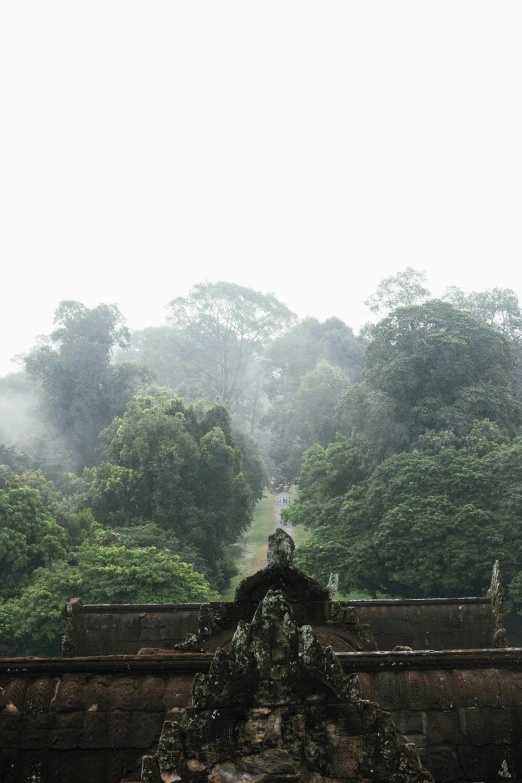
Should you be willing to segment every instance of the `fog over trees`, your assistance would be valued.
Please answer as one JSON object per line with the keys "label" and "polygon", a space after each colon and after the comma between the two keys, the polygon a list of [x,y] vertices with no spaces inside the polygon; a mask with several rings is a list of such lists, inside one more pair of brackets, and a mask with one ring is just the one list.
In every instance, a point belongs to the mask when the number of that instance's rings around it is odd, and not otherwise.
{"label": "fog over trees", "polygon": [[515,293],[508,289],[466,291],[450,286],[441,299],[432,299],[424,273],[409,268],[383,280],[366,303],[371,321],[357,333],[338,317],[298,319],[277,297],[227,282],[200,283],[185,297],[166,298],[167,324],[130,333],[116,304],[100,304],[92,309],[77,301],[62,301],[55,313],[53,331],[24,356],[19,371],[0,379],[0,655],[57,653],[64,602],[73,595],[92,602],[180,602],[218,599],[236,571],[230,549],[250,524],[256,503],[269,488],[298,487],[297,499],[283,514],[292,525],[304,525],[312,534],[297,551],[297,562],[326,584],[331,572],[338,572],[343,595],[358,591],[370,596],[415,597],[484,594],[494,560],[499,559],[509,587],[507,604],[514,613],[522,607],[522,312]]}

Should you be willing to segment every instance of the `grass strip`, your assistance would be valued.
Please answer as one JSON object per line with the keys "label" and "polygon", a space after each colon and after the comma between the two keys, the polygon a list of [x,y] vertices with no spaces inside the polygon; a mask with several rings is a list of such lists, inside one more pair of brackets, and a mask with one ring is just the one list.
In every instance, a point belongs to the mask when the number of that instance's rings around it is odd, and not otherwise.
{"label": "grass strip", "polygon": [[254,573],[263,567],[267,556],[267,540],[274,530],[274,509],[275,495],[269,494],[257,503],[252,522],[250,526],[235,544],[231,545],[228,550],[234,561],[239,573],[231,580],[230,587],[222,593],[222,599],[227,601],[233,600],[236,587],[242,579]]}

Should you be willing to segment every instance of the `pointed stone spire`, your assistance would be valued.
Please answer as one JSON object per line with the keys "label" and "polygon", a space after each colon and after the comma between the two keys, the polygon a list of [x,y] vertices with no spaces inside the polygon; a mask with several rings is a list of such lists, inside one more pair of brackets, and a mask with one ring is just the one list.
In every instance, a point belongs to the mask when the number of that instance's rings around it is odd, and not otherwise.
{"label": "pointed stone spire", "polygon": [[493,633],[493,647],[498,648],[504,648],[508,646],[506,631],[504,624],[503,608],[504,592],[501,579],[500,564],[498,560],[496,560],[493,567],[491,582],[487,595],[492,605],[492,611],[494,624]]}
{"label": "pointed stone spire", "polygon": [[274,534],[270,535],[268,539],[267,567],[278,566],[288,566],[292,565],[293,561],[295,546],[293,539],[281,528],[277,528]]}

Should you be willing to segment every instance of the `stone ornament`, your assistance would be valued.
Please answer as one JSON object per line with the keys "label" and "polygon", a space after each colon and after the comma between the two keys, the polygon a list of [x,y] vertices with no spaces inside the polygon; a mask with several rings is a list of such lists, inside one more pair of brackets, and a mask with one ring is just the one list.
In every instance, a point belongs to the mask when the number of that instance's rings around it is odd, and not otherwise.
{"label": "stone ornament", "polygon": [[269,590],[257,609],[251,623],[239,622],[229,650],[217,649],[208,675],[197,675],[193,687],[193,706],[189,708],[186,728],[170,721],[165,723],[157,754],[143,758],[142,783],[172,783],[176,781],[200,783],[247,783],[280,782],[329,783],[332,779],[352,783],[433,783],[433,778],[422,766],[415,747],[400,736],[389,714],[370,701],[361,699],[358,675],[344,676],[341,666],[331,647],[323,650],[310,626],[297,627],[290,604],[281,590]]}

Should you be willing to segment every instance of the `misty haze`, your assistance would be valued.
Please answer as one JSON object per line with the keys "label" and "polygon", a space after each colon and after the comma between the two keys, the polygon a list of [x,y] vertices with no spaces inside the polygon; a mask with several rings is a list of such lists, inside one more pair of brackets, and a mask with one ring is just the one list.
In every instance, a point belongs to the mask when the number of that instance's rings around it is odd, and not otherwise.
{"label": "misty haze", "polygon": [[522,165],[522,9],[516,2],[398,3],[178,3],[81,5],[6,3],[0,11],[1,106],[0,581],[0,783],[487,783],[522,780],[522,237],[520,230]]}
{"label": "misty haze", "polygon": [[60,637],[63,604],[75,592],[89,602],[138,603],[230,597],[240,578],[263,564],[267,537],[274,525],[283,524],[298,544],[296,562],[326,585],[332,572],[338,574],[338,589],[343,596],[420,598],[483,594],[493,561],[501,560],[514,612],[522,598],[522,532],[518,527],[518,497],[522,471],[522,311],[514,290],[497,288],[469,292],[450,285],[440,299],[432,298],[426,273],[409,267],[381,281],[364,303],[369,319],[358,332],[337,317],[299,319],[278,297],[229,282],[202,282],[166,304],[166,325],[131,332],[117,305],[62,301],[54,313],[54,330],[20,359],[20,370],[0,379],[0,468],[4,575],[2,644],[5,654],[53,652]]}

